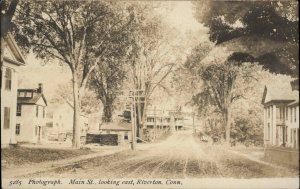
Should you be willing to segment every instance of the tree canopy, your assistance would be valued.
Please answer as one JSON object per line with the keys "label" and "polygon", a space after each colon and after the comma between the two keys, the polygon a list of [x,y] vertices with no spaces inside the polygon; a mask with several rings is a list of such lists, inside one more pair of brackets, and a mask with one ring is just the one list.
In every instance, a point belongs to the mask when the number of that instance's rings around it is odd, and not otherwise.
{"label": "tree canopy", "polygon": [[36,56],[48,62],[52,60],[58,60],[62,63],[68,65],[72,74],[72,80],[74,107],[73,147],[80,147],[80,138],[79,134],[80,130],[78,121],[81,109],[81,100],[90,75],[97,65],[103,61],[108,56],[113,56],[119,52],[115,50],[115,43],[122,45],[126,39],[123,34],[123,30],[130,24],[131,18],[130,10],[127,10],[115,2],[101,1],[52,1],[48,1],[28,2],[22,1],[19,6],[14,22],[17,26],[15,30],[16,39],[22,47],[32,49]]}
{"label": "tree canopy", "polygon": [[[298,52],[299,46],[298,42],[299,38],[298,29],[298,1],[211,1],[196,1],[194,4],[196,9],[195,14],[196,19],[209,28],[210,40],[216,43],[217,45],[221,44],[235,49],[232,51],[237,52],[245,51],[272,72],[286,74],[298,77],[299,61],[299,57]],[[259,48],[263,43],[264,52],[257,56],[256,55]],[[235,47],[236,44],[244,44],[241,46]],[[273,47],[275,44],[276,48]]]}

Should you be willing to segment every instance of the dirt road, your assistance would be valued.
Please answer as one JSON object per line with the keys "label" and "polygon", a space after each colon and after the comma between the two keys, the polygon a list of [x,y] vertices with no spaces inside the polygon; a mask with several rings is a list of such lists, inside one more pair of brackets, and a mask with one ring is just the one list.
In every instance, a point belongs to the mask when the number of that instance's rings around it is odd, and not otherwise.
{"label": "dirt road", "polygon": [[229,178],[250,178],[283,177],[298,177],[298,171],[281,167],[269,165],[246,157],[237,153],[233,153],[221,146],[214,146],[202,143],[192,136],[191,131],[180,131],[175,133],[167,139],[159,143],[145,144],[139,144],[136,151],[124,151],[109,155],[80,161],[75,164],[56,169],[49,172],[42,172],[24,176],[27,177],[50,177],[71,178],[208,178],[226,177]]}

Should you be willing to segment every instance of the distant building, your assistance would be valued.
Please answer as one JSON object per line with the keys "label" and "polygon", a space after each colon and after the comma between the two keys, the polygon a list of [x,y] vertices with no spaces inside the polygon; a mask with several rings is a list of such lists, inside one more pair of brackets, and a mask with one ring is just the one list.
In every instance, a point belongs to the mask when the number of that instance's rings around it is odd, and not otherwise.
{"label": "distant building", "polygon": [[[65,141],[67,138],[71,140],[73,136],[73,124],[74,120],[73,119],[74,111],[73,106],[70,102],[66,101],[60,104],[51,104],[47,115],[47,129],[46,134],[48,139],[50,140],[54,140]],[[79,120],[80,130],[80,134],[83,141],[85,136],[89,128],[89,126],[88,117],[82,114],[81,113]]]}
{"label": "distant building", "polygon": [[172,129],[176,131],[181,130],[184,128],[184,116],[179,113],[180,112],[167,110],[166,111],[160,110],[159,109],[155,110],[153,109],[149,109],[148,111],[147,109],[146,122],[146,128],[149,129],[154,129],[156,124],[156,129],[160,130],[161,129],[168,129],[168,130]]}
{"label": "distant building", "polygon": [[114,121],[116,122],[102,123],[102,125],[100,127],[100,134],[117,134],[119,139],[118,143],[128,142],[132,141],[131,130],[131,123],[119,121]]}
{"label": "distant building", "polygon": [[[298,163],[299,154],[299,90],[293,90],[291,85],[288,83],[285,85],[281,85],[279,84],[266,86],[264,90],[262,102],[264,106],[264,142],[266,149],[266,156],[274,160],[281,158],[280,162],[281,161],[289,164]],[[284,151],[280,150],[280,148],[284,148]]]}
{"label": "distant building", "polygon": [[43,93],[43,87],[40,82],[38,88],[30,89],[18,89],[17,107],[16,114],[17,118],[16,125],[16,138],[18,142],[26,142],[35,143],[40,142],[44,135],[44,131],[46,124],[46,112],[47,102],[45,97]]}
{"label": "distant building", "polygon": [[25,60],[21,52],[13,38],[11,34],[7,34],[7,35],[4,39],[4,47],[3,64],[1,70],[1,146],[6,146],[10,144],[16,144],[16,113],[17,95],[17,91],[18,85],[17,87],[18,74],[19,66],[26,64]]}

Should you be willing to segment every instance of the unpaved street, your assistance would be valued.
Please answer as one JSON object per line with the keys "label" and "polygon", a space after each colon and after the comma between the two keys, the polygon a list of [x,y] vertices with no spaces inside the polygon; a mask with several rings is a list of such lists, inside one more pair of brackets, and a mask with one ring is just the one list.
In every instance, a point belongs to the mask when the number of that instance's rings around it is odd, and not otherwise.
{"label": "unpaved street", "polygon": [[135,152],[129,150],[120,152],[110,155],[80,161],[75,164],[55,169],[49,172],[42,172],[24,176],[25,177],[50,177],[71,178],[205,178],[209,177],[252,178],[279,177],[298,177],[298,171],[296,170],[273,166],[270,164],[266,164],[260,161],[251,160],[245,156],[234,153],[221,146],[210,145],[199,141],[193,137],[191,131],[178,131],[164,141],[150,144],[138,144],[137,149]]}

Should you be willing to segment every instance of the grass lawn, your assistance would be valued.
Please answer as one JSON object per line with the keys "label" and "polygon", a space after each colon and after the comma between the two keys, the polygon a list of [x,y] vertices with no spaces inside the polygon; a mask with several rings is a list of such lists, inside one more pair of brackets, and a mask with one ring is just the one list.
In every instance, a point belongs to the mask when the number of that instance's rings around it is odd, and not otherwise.
{"label": "grass lawn", "polygon": [[22,147],[16,146],[18,147],[9,148],[5,148],[1,149],[1,166],[2,168],[26,165],[34,163],[38,163],[47,161],[51,161],[69,158],[87,154],[94,153],[94,152],[88,149],[54,149],[38,148],[34,148]]}

